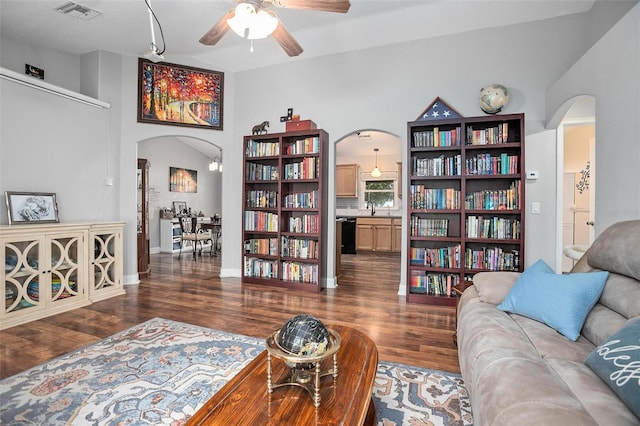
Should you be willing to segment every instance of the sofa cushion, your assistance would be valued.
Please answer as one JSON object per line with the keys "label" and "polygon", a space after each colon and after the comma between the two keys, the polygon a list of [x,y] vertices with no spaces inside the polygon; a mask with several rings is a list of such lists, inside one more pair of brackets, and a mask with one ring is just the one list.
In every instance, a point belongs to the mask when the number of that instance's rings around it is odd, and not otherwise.
{"label": "sofa cushion", "polygon": [[490,303],[497,305],[501,303],[507,295],[521,274],[518,272],[506,272],[481,272],[476,274],[473,278],[474,287],[476,287],[481,301],[486,303]]}
{"label": "sofa cushion", "polygon": [[604,343],[595,349],[587,358],[586,363],[620,398],[640,419],[640,318],[633,318],[622,329],[615,333]]}
{"label": "sofa cushion", "polygon": [[594,242],[587,253],[588,264],[592,267],[613,272],[640,280],[640,262],[638,262],[637,250],[640,239],[640,220],[634,220],[615,223],[603,231]]}
{"label": "sofa cushion", "polygon": [[520,314],[545,323],[573,341],[578,338],[586,317],[601,295],[608,275],[606,271],[585,273],[577,273],[564,275],[556,274],[543,260],[538,260],[535,264],[523,272],[505,299],[497,308],[504,311]]}

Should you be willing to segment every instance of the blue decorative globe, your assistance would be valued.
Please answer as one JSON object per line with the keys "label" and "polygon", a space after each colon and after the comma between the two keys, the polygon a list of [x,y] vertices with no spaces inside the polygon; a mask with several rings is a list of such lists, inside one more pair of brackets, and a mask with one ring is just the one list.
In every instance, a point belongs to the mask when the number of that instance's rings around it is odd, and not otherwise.
{"label": "blue decorative globe", "polygon": [[312,316],[305,314],[301,314],[292,318],[283,325],[278,334],[277,343],[283,350],[293,355],[314,357],[323,354],[327,349],[329,342],[329,331],[320,320]]}

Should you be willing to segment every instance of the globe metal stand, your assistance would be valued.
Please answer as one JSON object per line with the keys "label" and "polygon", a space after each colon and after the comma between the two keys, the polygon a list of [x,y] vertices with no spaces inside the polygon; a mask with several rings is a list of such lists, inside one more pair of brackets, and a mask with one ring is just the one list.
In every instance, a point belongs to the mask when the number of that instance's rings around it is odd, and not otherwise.
{"label": "globe metal stand", "polygon": [[[332,375],[334,379],[338,377],[337,352],[341,344],[341,339],[338,333],[330,329],[327,329],[329,333],[329,342],[325,352],[316,356],[302,356],[292,354],[286,351],[277,343],[280,330],[276,330],[266,339],[267,359],[267,388],[269,393],[272,393],[274,389],[286,386],[296,386],[307,390],[313,401],[316,408],[320,406],[321,399],[320,392],[320,382],[322,377]],[[272,356],[283,360],[290,369],[288,373],[280,383],[272,383],[272,371],[271,364]],[[321,371],[321,367],[322,361],[333,355],[333,367],[328,370]]]}

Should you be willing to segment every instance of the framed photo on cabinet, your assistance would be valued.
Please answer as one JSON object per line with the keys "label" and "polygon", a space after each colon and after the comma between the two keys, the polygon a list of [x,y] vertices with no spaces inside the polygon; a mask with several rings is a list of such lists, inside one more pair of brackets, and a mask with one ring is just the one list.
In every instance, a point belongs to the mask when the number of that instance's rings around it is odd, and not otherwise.
{"label": "framed photo on cabinet", "polygon": [[155,63],[143,58],[139,58],[138,75],[138,113],[137,122],[223,130],[224,73],[220,72],[187,66],[167,63]]}
{"label": "framed photo on cabinet", "polygon": [[18,224],[49,223],[59,223],[57,200],[56,201],[56,193],[22,192],[6,191],[5,193],[8,215],[9,225]]}

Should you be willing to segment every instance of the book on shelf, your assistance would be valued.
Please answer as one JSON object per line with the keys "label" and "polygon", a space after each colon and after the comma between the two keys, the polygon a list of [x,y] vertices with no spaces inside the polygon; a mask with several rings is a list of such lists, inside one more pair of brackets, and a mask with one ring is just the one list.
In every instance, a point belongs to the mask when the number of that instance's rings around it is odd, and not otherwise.
{"label": "book on shelf", "polygon": [[461,128],[459,127],[447,130],[443,130],[436,126],[428,130],[420,131],[413,131],[413,147],[418,148],[442,147],[461,146]]}
{"label": "book on shelf", "polygon": [[283,279],[287,281],[293,281],[314,284],[318,284],[318,274],[319,268],[317,264],[306,264],[293,261],[282,262],[282,269]]}
{"label": "book on shelf", "polygon": [[467,145],[485,145],[500,144],[509,142],[508,138],[509,132],[509,122],[503,122],[492,127],[480,129],[474,129],[472,125],[467,126]]}
{"label": "book on shelf", "polygon": [[448,219],[442,219],[424,218],[412,215],[410,218],[410,222],[411,236],[430,237],[448,237]]}
{"label": "book on shelf", "polygon": [[249,181],[277,181],[279,178],[278,170],[278,166],[274,165],[264,164],[259,163],[247,162],[246,173],[245,179]]}
{"label": "book on shelf", "polygon": [[451,156],[446,156],[442,155],[435,158],[424,158],[412,157],[412,174],[415,176],[461,176],[461,154]]}
{"label": "book on shelf", "polygon": [[433,210],[456,209],[460,209],[460,191],[454,188],[429,188],[422,184],[410,185],[410,205],[412,209],[428,209]]}
{"label": "book on shelf", "polygon": [[289,232],[296,233],[317,234],[320,230],[320,225],[319,216],[316,214],[306,214],[299,217],[289,217]]}
{"label": "book on shelf", "polygon": [[489,153],[479,153],[472,157],[467,157],[465,163],[465,175],[501,175],[518,174],[518,155],[508,155],[507,153],[503,153],[498,156],[493,155]]}
{"label": "book on shelf", "polygon": [[283,199],[283,208],[317,208],[319,200],[319,193],[316,189],[314,191],[302,193],[295,193],[286,195]]}
{"label": "book on shelf", "polygon": [[251,190],[247,192],[246,207],[251,208],[277,208],[278,195],[277,191],[269,190]]}
{"label": "book on shelf", "polygon": [[459,268],[460,266],[461,245],[459,243],[458,245],[446,247],[434,248],[410,247],[410,264],[413,266],[422,266],[442,268]]}
{"label": "book on shelf", "polygon": [[280,151],[279,142],[271,142],[250,140],[247,142],[245,154],[248,158],[275,156],[279,155]]}
{"label": "book on shelf", "polygon": [[278,278],[278,262],[273,260],[267,260],[253,257],[245,256],[244,259],[244,276],[247,277],[272,278]]}
{"label": "book on shelf", "polygon": [[521,180],[515,180],[510,185],[508,189],[484,190],[474,192],[466,194],[465,199],[465,209],[470,210],[520,210]]}
{"label": "book on shelf", "polygon": [[451,296],[451,288],[459,283],[459,276],[454,274],[442,273],[430,273],[422,271],[412,270],[410,278],[410,292],[413,293],[426,294],[438,296]]}
{"label": "book on shelf", "polygon": [[320,138],[316,136],[296,140],[291,144],[286,146],[285,152],[287,155],[316,154],[320,152]]}
{"label": "book on shelf", "polygon": [[472,248],[467,248],[465,252],[465,269],[473,269],[497,271],[518,271],[520,265],[519,250],[514,249],[509,251],[499,247],[483,247],[478,249]]}
{"label": "book on shelf", "polygon": [[272,232],[277,232],[279,228],[278,227],[279,219],[277,214],[269,212],[245,210],[244,227],[245,231]]}
{"label": "book on shelf", "polygon": [[498,239],[520,239],[521,229],[520,220],[516,219],[497,217],[498,216],[490,217],[471,215],[466,218],[466,237],[471,238]]}
{"label": "book on shelf", "polygon": [[253,254],[275,256],[277,255],[277,238],[253,238],[245,240],[244,246],[246,254]]}
{"label": "book on shelf", "polygon": [[285,236],[281,236],[281,255],[284,257],[288,257],[302,259],[318,259],[318,243],[316,240],[306,239],[301,239]]}

